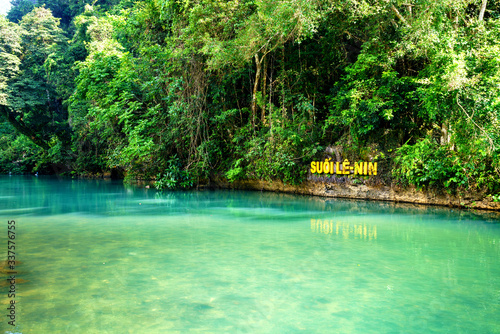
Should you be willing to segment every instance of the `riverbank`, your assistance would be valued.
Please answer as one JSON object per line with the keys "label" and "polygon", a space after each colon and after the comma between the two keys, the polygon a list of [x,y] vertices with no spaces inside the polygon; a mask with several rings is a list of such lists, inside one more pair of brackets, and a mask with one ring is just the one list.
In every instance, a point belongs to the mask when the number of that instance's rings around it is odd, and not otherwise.
{"label": "riverbank", "polygon": [[[231,182],[224,178],[212,178],[208,184],[198,186],[197,188],[205,188],[266,191],[317,196],[329,198],[341,198],[359,200],[368,200],[440,206],[493,211],[500,211],[500,202],[494,202],[493,197],[487,197],[479,193],[471,193],[460,195],[454,195],[442,192],[419,190],[412,188],[404,188],[384,185],[358,184],[351,182],[332,182],[325,178],[314,178],[309,175],[309,179],[298,185],[286,184],[279,180],[268,181],[262,180],[238,180]],[[154,188],[155,181],[134,179],[126,182],[145,188]],[[103,175],[85,176],[79,176],[85,179],[111,179],[111,173],[104,173]]]}
{"label": "riverbank", "polygon": [[453,207],[468,209],[475,209],[500,211],[500,202],[494,202],[491,197],[485,197],[480,194],[451,195],[445,192],[441,193],[429,191],[420,191],[409,188],[405,189],[388,186],[371,186],[363,184],[342,184],[313,180],[310,179],[299,185],[284,184],[280,181],[244,180],[235,181],[231,183],[224,179],[212,180],[211,186],[216,188],[231,189],[268,191],[338,198],[384,201]]}

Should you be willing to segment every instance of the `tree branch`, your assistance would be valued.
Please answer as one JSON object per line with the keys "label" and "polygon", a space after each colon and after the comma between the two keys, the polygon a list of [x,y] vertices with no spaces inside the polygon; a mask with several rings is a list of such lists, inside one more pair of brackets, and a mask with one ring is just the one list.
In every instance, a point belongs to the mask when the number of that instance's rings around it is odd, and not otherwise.
{"label": "tree branch", "polygon": [[47,150],[51,147],[41,138],[32,130],[23,123],[25,122],[20,122],[16,119],[15,114],[9,111],[9,108],[3,105],[0,105],[0,114],[4,115],[7,121],[13,125],[16,130],[25,135],[34,143],[39,146],[45,150]]}
{"label": "tree branch", "polygon": [[[392,10],[395,14],[405,25],[405,26],[409,28],[410,26],[404,17],[403,17],[395,6],[391,4],[391,8]],[[487,0],[483,0],[485,1]]]}
{"label": "tree branch", "polygon": [[481,130],[488,139],[488,140],[490,144],[490,149],[495,150],[496,148],[493,140],[484,129],[475,122],[470,115],[466,112],[465,108],[461,105],[459,100],[458,93],[456,99],[458,105],[465,114],[470,121],[480,130]]}
{"label": "tree branch", "polygon": [[482,2],[479,15],[479,21],[482,21],[484,17],[485,12],[487,4],[487,0],[482,0]]}

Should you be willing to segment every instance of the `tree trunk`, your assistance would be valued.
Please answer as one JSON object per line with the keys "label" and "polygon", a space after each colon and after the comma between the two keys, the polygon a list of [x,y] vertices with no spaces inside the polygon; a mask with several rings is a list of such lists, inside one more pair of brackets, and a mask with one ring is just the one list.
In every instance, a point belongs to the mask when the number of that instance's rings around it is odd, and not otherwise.
{"label": "tree trunk", "polygon": [[[274,108],[272,104],[271,105],[272,99],[271,101],[272,96],[273,76],[273,67],[274,63],[272,63],[271,68],[270,74],[269,93],[269,104],[268,102],[269,108],[269,128],[270,126],[271,139],[273,139],[273,120],[274,114],[273,116],[274,111]],[[266,72],[265,71],[267,77],[267,71]],[[267,66],[266,65],[266,70],[267,70]]]}
{"label": "tree trunk", "polygon": [[257,111],[257,105],[256,96],[260,80],[261,69],[262,59],[265,57],[263,56],[260,60],[257,53],[255,56],[256,70],[252,99],[252,107],[251,105],[252,113],[252,128],[255,129],[255,122]]}
{"label": "tree trunk", "polygon": [[284,123],[286,118],[285,98],[285,81],[286,77],[285,66],[285,45],[283,45],[281,57],[282,57],[281,68],[282,74],[283,72],[283,77],[281,85],[282,91],[281,93],[282,97],[282,123]]}
{"label": "tree trunk", "polygon": [[442,146],[447,145],[449,144],[450,140],[449,127],[448,122],[443,122],[441,128],[441,132],[440,143]]}
{"label": "tree trunk", "polygon": [[261,109],[261,121],[262,125],[265,125],[266,121],[265,122],[266,110],[265,104],[266,98],[266,94],[267,86],[266,88],[267,78],[267,59],[264,59],[263,61],[264,65],[262,79],[262,100],[264,104]]}
{"label": "tree trunk", "polygon": [[485,12],[487,4],[487,0],[482,0],[482,2],[479,15],[479,21],[482,21],[484,17]]}

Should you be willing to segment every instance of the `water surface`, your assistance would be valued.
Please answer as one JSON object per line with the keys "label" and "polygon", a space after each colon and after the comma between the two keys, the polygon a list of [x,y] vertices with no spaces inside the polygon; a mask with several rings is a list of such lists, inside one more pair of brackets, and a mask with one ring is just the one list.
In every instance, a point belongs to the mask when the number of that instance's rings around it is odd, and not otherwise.
{"label": "water surface", "polygon": [[[16,220],[16,260],[20,260],[18,278],[28,281],[16,285],[16,327],[9,326],[5,311],[0,313],[1,333],[309,333],[500,333],[500,227],[498,216],[432,207],[405,206],[379,202],[350,201],[269,193],[233,191],[202,191],[158,193],[154,190],[128,187],[113,181],[1,176],[0,181],[0,244],[7,245],[7,220]],[[0,304],[9,304],[8,287],[0,287]],[[5,245],[1,255],[4,259],[7,252]]]}

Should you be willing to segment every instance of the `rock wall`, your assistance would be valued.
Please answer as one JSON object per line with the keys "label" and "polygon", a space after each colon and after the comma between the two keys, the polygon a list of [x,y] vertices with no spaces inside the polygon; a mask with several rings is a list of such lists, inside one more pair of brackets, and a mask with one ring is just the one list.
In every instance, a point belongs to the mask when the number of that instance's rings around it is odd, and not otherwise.
{"label": "rock wall", "polygon": [[386,201],[432,205],[436,205],[487,210],[496,210],[500,211],[500,203],[493,201],[491,197],[485,197],[478,194],[474,194],[463,196],[456,196],[445,193],[436,193],[428,191],[418,191],[414,189],[399,189],[394,187],[382,186],[369,186],[362,184],[358,185],[352,184],[338,184],[334,183],[309,180],[299,185],[294,185],[284,184],[280,181],[244,180],[231,183],[225,180],[212,180],[212,185],[222,188],[232,189],[269,191],[340,198]]}

